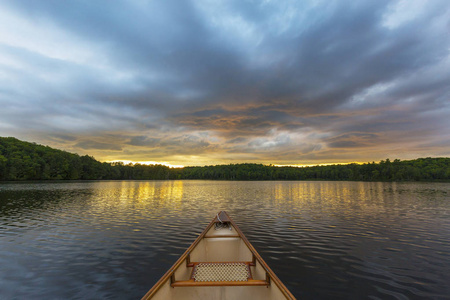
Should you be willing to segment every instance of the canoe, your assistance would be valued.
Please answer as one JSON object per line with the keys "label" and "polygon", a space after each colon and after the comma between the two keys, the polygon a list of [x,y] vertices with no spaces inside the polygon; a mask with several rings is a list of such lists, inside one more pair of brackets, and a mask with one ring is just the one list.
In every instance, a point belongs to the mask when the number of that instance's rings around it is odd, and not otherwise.
{"label": "canoe", "polygon": [[225,211],[220,211],[186,251],[166,273],[145,295],[142,299],[186,300],[195,299],[243,299],[247,300],[254,299],[296,299],[294,297],[257,252],[247,239],[242,232]]}

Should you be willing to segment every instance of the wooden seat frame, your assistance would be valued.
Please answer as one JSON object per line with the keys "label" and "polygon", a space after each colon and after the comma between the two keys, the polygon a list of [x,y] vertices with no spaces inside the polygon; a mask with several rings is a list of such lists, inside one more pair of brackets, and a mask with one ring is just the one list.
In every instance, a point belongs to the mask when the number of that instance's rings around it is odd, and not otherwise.
{"label": "wooden seat frame", "polygon": [[255,266],[255,262],[256,258],[254,256],[252,262],[236,262],[238,261],[230,262],[212,262],[215,264],[224,264],[235,263],[244,263],[247,268],[249,276],[247,281],[195,281],[194,276],[196,267],[203,262],[189,262],[188,263],[189,259],[187,259],[187,267],[192,267],[191,275],[190,280],[176,281],[174,276],[172,273],[171,280],[171,287],[179,287],[202,286],[268,286],[270,283],[270,277],[266,276],[266,280],[255,280],[252,278],[252,274],[250,266]]}

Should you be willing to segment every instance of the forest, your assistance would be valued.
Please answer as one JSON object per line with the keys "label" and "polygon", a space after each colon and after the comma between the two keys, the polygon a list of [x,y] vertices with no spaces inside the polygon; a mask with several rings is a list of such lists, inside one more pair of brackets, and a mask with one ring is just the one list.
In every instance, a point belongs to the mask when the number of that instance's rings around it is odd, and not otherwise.
{"label": "forest", "polygon": [[88,155],[82,156],[49,147],[22,141],[12,137],[0,137],[0,181],[51,180],[151,180],[184,179],[233,180],[337,180],[360,181],[450,181],[450,158],[420,158],[413,160],[386,159],[376,163],[334,165],[305,167],[281,167],[259,164],[234,164],[210,166],[171,168],[161,165],[149,165],[100,162]]}

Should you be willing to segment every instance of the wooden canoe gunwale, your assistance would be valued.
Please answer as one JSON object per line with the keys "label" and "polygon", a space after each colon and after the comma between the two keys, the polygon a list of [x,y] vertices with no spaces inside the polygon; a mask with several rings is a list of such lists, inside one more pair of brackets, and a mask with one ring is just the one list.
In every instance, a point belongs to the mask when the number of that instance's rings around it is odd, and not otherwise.
{"label": "wooden canoe gunwale", "polygon": [[[238,236],[232,236],[241,238],[249,249],[253,256],[253,262],[254,264],[257,260],[266,273],[266,281],[270,284],[271,282],[275,283],[282,293],[286,298],[294,300],[296,299],[270,268],[251,244],[240,229],[228,215],[225,211],[221,211],[215,216],[205,229],[195,240],[174,264],[148,292],[143,296],[142,300],[147,300],[154,296],[159,289],[169,280],[173,277],[174,273],[181,264],[187,259],[189,260],[189,256],[191,252],[205,236],[214,224],[220,220],[226,222],[230,222],[238,234]],[[213,237],[217,238],[218,236]]]}
{"label": "wooden canoe gunwale", "polygon": [[192,249],[194,249],[197,245],[203,238],[216,221],[217,217],[216,215],[206,228],[188,248],[185,252],[175,263],[151,289],[146,293],[142,299],[143,300],[150,299],[166,281],[168,281],[177,268],[178,268],[190,253]]}

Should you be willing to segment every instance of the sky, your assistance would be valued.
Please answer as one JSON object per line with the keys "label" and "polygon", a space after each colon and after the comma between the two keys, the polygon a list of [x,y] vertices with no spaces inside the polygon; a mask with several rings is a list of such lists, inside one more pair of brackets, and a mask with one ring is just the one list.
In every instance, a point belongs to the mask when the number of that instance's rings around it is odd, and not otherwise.
{"label": "sky", "polygon": [[283,165],[307,165],[377,161],[388,158],[405,160],[421,157],[450,157],[450,0],[299,1],[190,0],[72,1],[46,0],[27,1],[5,0],[0,2],[0,136],[10,136],[83,155],[90,155],[101,161],[151,162],[179,166],[227,164],[244,162]]}

